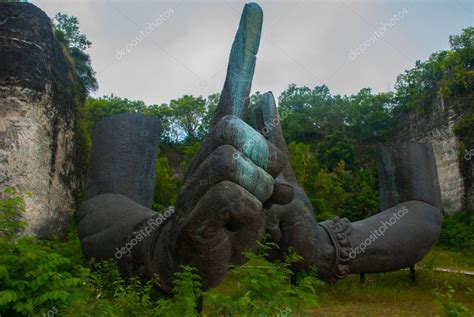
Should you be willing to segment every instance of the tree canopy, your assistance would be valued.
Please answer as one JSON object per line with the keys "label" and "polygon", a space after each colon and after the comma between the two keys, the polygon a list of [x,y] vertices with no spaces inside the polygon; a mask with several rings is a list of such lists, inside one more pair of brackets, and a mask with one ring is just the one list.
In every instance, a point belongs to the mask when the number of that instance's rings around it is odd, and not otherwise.
{"label": "tree canopy", "polygon": [[[278,98],[282,128],[289,147],[290,159],[298,180],[307,193],[319,220],[335,216],[343,216],[353,220],[361,219],[377,212],[379,208],[378,195],[377,163],[374,156],[377,143],[391,140],[398,113],[410,110],[423,114],[429,112],[434,98],[439,95],[448,96],[468,95],[473,93],[474,73],[474,50],[473,45],[474,27],[464,29],[461,34],[450,37],[451,50],[433,53],[427,61],[416,63],[414,68],[398,76],[395,92],[374,93],[369,87],[351,95],[333,95],[326,85],[310,87],[291,84]],[[162,124],[161,145],[162,151],[157,163],[155,202],[158,210],[173,203],[181,183],[181,178],[189,161],[198,150],[210,127],[219,97],[217,92],[206,97],[187,95],[172,100],[167,103],[147,105],[141,101],[118,97],[114,95],[87,99],[85,109],[87,131],[91,135],[98,121],[107,116],[122,112],[141,113],[159,117]],[[91,45],[79,31],[77,19],[59,14],[59,33],[71,49],[84,49]],[[456,128],[463,149],[474,143],[474,115],[468,113]],[[252,124],[251,110],[259,104],[262,94],[258,91],[250,96],[248,123]]]}
{"label": "tree canopy", "polygon": [[85,52],[92,44],[88,39],[86,35],[80,32],[78,18],[61,13],[57,13],[52,21],[54,26],[55,34],[57,38],[66,47],[71,58],[76,72],[82,84],[88,93],[98,90],[98,83],[95,76],[95,72],[92,67],[90,55]]}

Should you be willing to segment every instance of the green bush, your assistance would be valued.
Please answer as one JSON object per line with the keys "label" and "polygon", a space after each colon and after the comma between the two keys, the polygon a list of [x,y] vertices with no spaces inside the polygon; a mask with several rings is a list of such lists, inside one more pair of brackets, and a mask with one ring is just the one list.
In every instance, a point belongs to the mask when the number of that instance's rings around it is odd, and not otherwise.
{"label": "green bush", "polygon": [[176,202],[178,191],[178,186],[177,182],[173,179],[174,171],[170,166],[169,162],[167,157],[160,157],[159,154],[156,161],[155,170],[155,179],[154,202],[153,209],[157,211],[163,211],[166,207],[170,206],[174,206]]}
{"label": "green bush", "polygon": [[10,315],[34,315],[45,312],[54,308],[61,307],[69,303],[74,295],[74,291],[81,283],[81,276],[83,271],[77,269],[70,259],[51,251],[46,242],[40,241],[33,237],[18,237],[25,227],[25,222],[20,218],[25,210],[25,205],[22,197],[17,194],[13,189],[8,189],[3,192],[3,197],[0,201],[0,226],[1,230],[0,239],[0,294],[0,312],[6,312]]}
{"label": "green bush", "polygon": [[438,95],[447,96],[451,97],[455,96],[472,94],[474,82],[474,47],[472,40],[474,36],[474,27],[469,27],[462,30],[462,34],[450,36],[450,50],[433,53],[427,61],[417,61],[415,67],[398,76],[396,86],[396,103],[395,112],[400,112],[409,109],[414,109],[416,113],[422,115],[430,112],[433,100]]}
{"label": "green bush", "polygon": [[474,254],[474,214],[470,212],[459,212],[452,216],[445,215],[439,242],[442,245],[452,249],[457,250],[468,252]]}
{"label": "green bush", "polygon": [[267,316],[274,314],[287,315],[316,305],[315,280],[314,273],[302,276],[298,287],[290,285],[291,264],[302,259],[294,253],[290,253],[284,262],[269,262],[265,259],[274,244],[260,243],[261,251],[256,254],[248,252],[246,255],[249,261],[246,265],[233,267],[231,278],[238,278],[241,284],[240,288],[228,294],[220,288],[202,292],[200,279],[196,269],[184,265],[175,275],[174,297],[170,297],[159,292],[159,276],[145,282],[135,278],[123,279],[114,260],[99,262],[86,262],[82,256],[76,228],[71,228],[66,241],[60,241],[56,238],[49,241],[42,241],[33,237],[19,236],[26,226],[21,217],[25,209],[23,198],[11,189],[6,189],[0,200],[0,314],[8,316],[35,316],[57,314],[64,316],[158,316],[184,317],[197,316],[196,308],[199,299],[202,295],[210,316],[223,315],[253,315]]}
{"label": "green bush", "polygon": [[0,199],[0,243],[4,243],[9,242],[14,238],[16,234],[21,233],[26,227],[26,223],[22,219],[23,214],[25,211],[25,204],[22,196],[19,196],[14,188],[6,188],[2,194],[2,199]]}
{"label": "green bush", "polygon": [[233,266],[230,272],[234,287],[227,294],[217,289],[212,289],[206,294],[205,303],[210,306],[209,316],[288,316],[317,306],[316,295],[316,285],[321,282],[317,281],[314,274],[309,273],[301,277],[297,287],[290,283],[292,272],[289,267],[295,262],[299,262],[302,258],[292,251],[286,257],[284,261],[274,261],[270,262],[266,259],[273,248],[278,248],[276,244],[265,242],[259,243],[259,253],[245,252],[244,254],[248,261],[243,266]]}
{"label": "green bush", "polygon": [[436,300],[442,307],[445,314],[449,317],[469,317],[470,315],[469,310],[465,306],[461,304],[456,302],[453,297],[456,291],[451,285],[446,285],[442,287],[435,290],[435,294]]}
{"label": "green bush", "polygon": [[290,156],[290,161],[298,181],[305,191],[313,207],[316,216],[318,220],[325,220],[337,216],[346,217],[353,221],[360,220],[379,212],[379,197],[377,185],[377,174],[375,168],[359,168],[351,170],[347,168],[344,160],[340,160],[334,169],[330,171],[326,168],[321,166],[318,161],[317,155],[312,152],[309,144],[291,142],[288,147]]}

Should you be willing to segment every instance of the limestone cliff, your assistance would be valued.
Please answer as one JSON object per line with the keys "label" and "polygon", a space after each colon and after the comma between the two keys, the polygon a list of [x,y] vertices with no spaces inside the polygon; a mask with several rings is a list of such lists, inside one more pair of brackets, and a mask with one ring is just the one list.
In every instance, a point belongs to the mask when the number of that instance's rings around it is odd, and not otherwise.
{"label": "limestone cliff", "polygon": [[468,162],[461,161],[464,159],[462,155],[460,157],[459,141],[454,132],[455,126],[467,111],[468,105],[468,101],[464,98],[460,97],[452,98],[445,98],[438,96],[433,102],[429,113],[423,115],[410,111],[401,114],[397,119],[397,126],[395,139],[399,141],[405,141],[424,142],[433,144],[435,154],[442,197],[444,211],[450,214],[465,209],[472,209],[474,196],[470,185],[472,182],[472,176],[469,171],[473,168],[466,168],[466,164],[474,164],[474,157]]}
{"label": "limestone cliff", "polygon": [[55,37],[49,17],[35,5],[24,3],[0,3],[0,189],[7,187],[15,187],[21,193],[31,192],[31,196],[25,199],[28,211],[26,218],[29,224],[27,233],[45,237],[54,232],[62,232],[67,226],[76,207],[76,195],[81,185],[83,160],[80,138],[77,132],[77,111],[74,105],[81,104],[83,91],[61,46]]}

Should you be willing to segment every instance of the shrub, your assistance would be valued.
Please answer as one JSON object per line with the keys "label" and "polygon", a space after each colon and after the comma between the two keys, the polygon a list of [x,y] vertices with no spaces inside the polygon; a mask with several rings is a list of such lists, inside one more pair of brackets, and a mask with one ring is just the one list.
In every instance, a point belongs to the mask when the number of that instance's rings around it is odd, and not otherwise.
{"label": "shrub", "polygon": [[290,278],[293,273],[290,269],[290,265],[302,259],[294,251],[290,251],[283,261],[270,262],[266,260],[272,248],[278,248],[276,244],[265,242],[259,244],[259,253],[245,252],[244,254],[248,261],[243,266],[233,266],[230,272],[232,279],[237,285],[227,294],[217,289],[213,289],[207,292],[205,303],[211,307],[209,312],[211,316],[287,316],[292,313],[301,312],[308,308],[317,306],[315,288],[317,281],[314,274],[307,274],[300,279],[299,286],[291,285]]}
{"label": "shrub", "polygon": [[16,234],[21,233],[26,227],[26,223],[22,219],[23,214],[25,211],[25,204],[23,198],[17,194],[15,189],[11,188],[6,188],[2,194],[2,199],[0,199],[0,243],[10,242]]}
{"label": "shrub", "polygon": [[157,211],[163,211],[166,207],[175,205],[178,191],[178,187],[177,184],[173,178],[174,170],[170,167],[169,162],[167,157],[159,157],[156,159],[155,172],[155,179],[154,202],[153,209]]}
{"label": "shrub", "polygon": [[262,316],[275,315],[286,316],[316,305],[315,274],[310,272],[300,278],[299,286],[290,285],[291,265],[302,258],[290,251],[284,261],[270,262],[266,260],[272,248],[278,246],[270,243],[259,243],[260,249],[259,253],[245,252],[248,261],[245,265],[232,267],[229,279],[238,279],[240,287],[228,294],[220,288],[202,292],[200,279],[196,269],[184,265],[175,275],[174,297],[170,298],[158,291],[159,277],[157,276],[146,282],[133,278],[123,279],[114,260],[99,262],[92,261],[88,262],[82,257],[76,228],[72,227],[67,241],[60,241],[56,238],[49,241],[40,241],[34,237],[18,236],[26,224],[20,219],[25,207],[23,198],[11,189],[4,191],[0,204],[0,270],[0,313],[9,316],[37,316],[41,315],[88,316],[197,316],[197,303],[202,295],[210,316],[234,315],[245,316]]}
{"label": "shrub", "polygon": [[448,317],[461,317],[465,316],[466,317],[470,316],[468,309],[462,304],[456,302],[453,298],[455,292],[454,288],[449,285],[445,285],[444,287],[436,289],[435,292],[436,301],[443,307],[443,310]]}
{"label": "shrub", "polygon": [[474,253],[474,214],[469,212],[460,212],[452,216],[445,215],[442,229],[439,241],[440,244],[447,247],[455,250],[459,250],[471,253]]}
{"label": "shrub", "polygon": [[0,201],[0,225],[1,229],[0,240],[0,288],[0,311],[6,312],[10,315],[35,315],[66,304],[71,300],[73,294],[70,290],[74,289],[80,285],[81,280],[75,273],[75,267],[71,260],[59,254],[50,251],[46,244],[33,237],[21,237],[16,239],[18,234],[25,228],[25,222],[20,219],[25,208],[24,199],[11,189],[3,191],[3,197]]}

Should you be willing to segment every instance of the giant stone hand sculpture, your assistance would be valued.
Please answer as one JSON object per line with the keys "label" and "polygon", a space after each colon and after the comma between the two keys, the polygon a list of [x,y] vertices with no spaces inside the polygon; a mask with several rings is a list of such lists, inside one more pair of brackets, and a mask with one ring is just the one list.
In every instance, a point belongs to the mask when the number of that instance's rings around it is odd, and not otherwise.
{"label": "giant stone hand sculpture", "polygon": [[[442,218],[440,193],[433,150],[429,145],[410,143],[380,147],[380,177],[382,206],[385,210],[369,218],[351,224],[347,219],[334,219],[317,224],[312,207],[303,189],[299,186],[290,164],[287,163],[278,178],[282,178],[294,187],[294,198],[289,204],[283,205],[274,204],[268,211],[267,230],[278,244],[281,252],[287,252],[289,247],[293,247],[305,260],[293,269],[300,270],[312,264],[317,266],[319,276],[326,281],[333,281],[343,278],[349,274],[388,272],[411,266],[421,260],[436,242],[440,233]],[[280,125],[274,123],[279,121],[275,102],[271,93],[266,93],[254,115],[257,128],[261,132],[265,127],[269,130],[266,134],[269,140],[288,157],[288,150]]]}
{"label": "giant stone hand sculpture", "polygon": [[[419,144],[395,145],[381,150],[382,195],[386,210],[368,219],[351,224],[347,219],[338,219],[317,223],[309,200],[297,181],[288,160],[288,150],[283,135],[274,98],[271,92],[264,94],[260,105],[254,112],[255,129],[244,122],[260,38],[263,16],[261,8],[255,4],[246,4],[232,48],[225,82],[213,122],[214,126],[191,162],[176,205],[159,214],[151,210],[154,175],[154,160],[158,145],[160,125],[157,119],[138,114],[120,114],[104,119],[97,127],[92,152],[85,200],[79,211],[79,234],[83,252],[86,257],[101,260],[115,257],[124,274],[150,278],[154,273],[159,274],[163,291],[171,292],[174,274],[183,263],[198,268],[205,288],[217,286],[223,278],[230,264],[241,263],[243,250],[255,248],[257,242],[267,231],[283,253],[292,246],[305,260],[294,266],[293,270],[303,270],[311,265],[316,265],[321,278],[328,281],[344,278],[348,273],[385,272],[413,265],[423,257],[437,240],[441,224],[440,195],[431,147]],[[385,222],[391,225],[374,239],[375,231]],[[396,224],[390,224],[395,215]]]}
{"label": "giant stone hand sculpture", "polygon": [[[180,192],[175,210],[167,212],[172,215],[154,228],[152,233],[143,238],[124,255],[119,250],[139,232],[157,222],[157,214],[150,210],[152,187],[148,186],[153,180],[153,159],[159,138],[158,123],[153,126],[150,118],[135,114],[121,114],[107,118],[98,125],[91,158],[86,199],[79,212],[79,232],[84,255],[102,260],[117,255],[121,268],[128,274],[137,274],[147,277],[158,272],[164,291],[170,291],[172,287],[172,277],[181,264],[189,264],[199,269],[205,287],[218,285],[225,274],[229,265],[242,261],[242,251],[254,247],[265,231],[266,217],[262,207],[265,202],[287,203],[292,199],[293,191],[289,185],[274,180],[286,162],[285,156],[259,133],[240,119],[245,115],[262,25],[262,11],[256,4],[250,4],[245,7],[231,54],[227,78],[214,121],[215,125],[204,142],[200,150],[190,163],[185,183]],[[251,140],[253,146],[245,146]]]}

